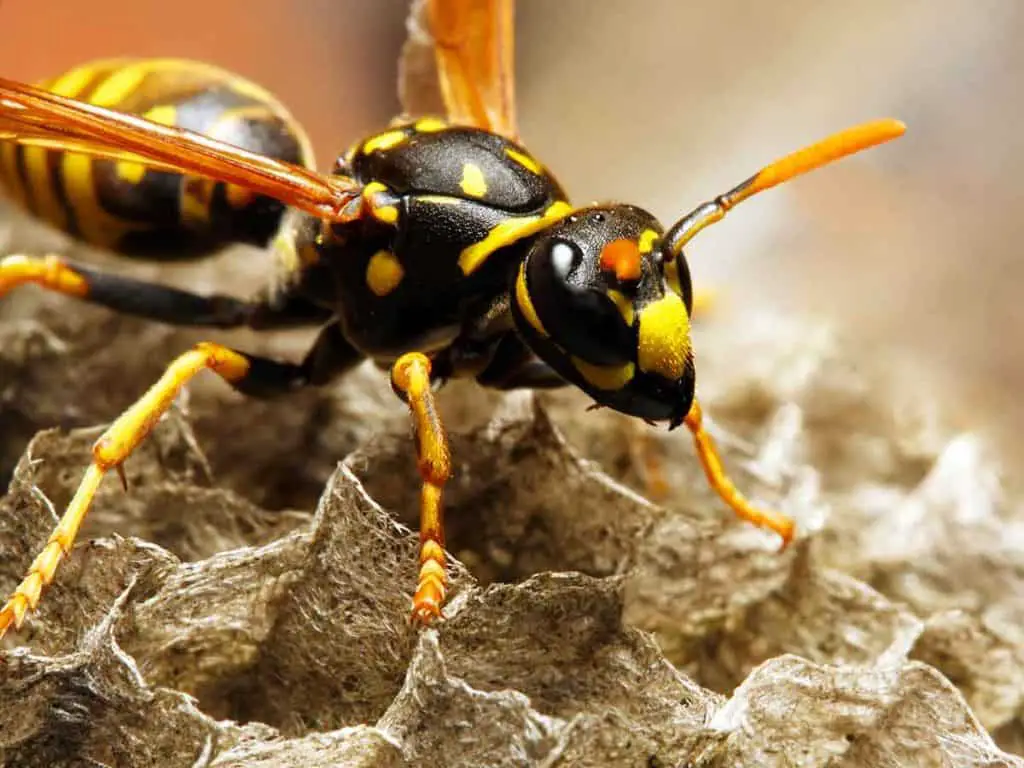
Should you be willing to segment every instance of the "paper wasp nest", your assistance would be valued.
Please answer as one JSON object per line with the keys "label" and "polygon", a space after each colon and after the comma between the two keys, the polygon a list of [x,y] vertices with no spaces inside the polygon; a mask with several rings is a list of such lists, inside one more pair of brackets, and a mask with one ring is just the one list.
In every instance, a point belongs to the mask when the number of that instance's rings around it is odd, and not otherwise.
{"label": "paper wasp nest", "polygon": [[[682,765],[1024,765],[1010,754],[1024,747],[1024,611],[1020,524],[973,438],[951,434],[876,370],[854,370],[842,341],[775,317],[701,331],[702,396],[719,429],[728,464],[743,489],[798,516],[804,537],[782,556],[773,537],[734,520],[705,486],[686,433],[651,432],[671,489],[663,506],[644,501],[625,419],[587,411],[580,396],[492,395],[461,385],[443,393],[457,470],[448,495],[449,546],[456,558],[449,620],[438,630],[418,633],[406,623],[415,562],[417,477],[406,415],[379,372],[365,367],[332,388],[274,402],[248,402],[217,383],[198,383],[127,464],[129,494],[110,477],[95,502],[84,536],[24,631],[10,636],[0,678],[0,753],[6,766],[101,764],[127,766]],[[0,589],[8,593],[49,533],[86,465],[96,427],[109,421],[199,335],[128,320],[73,302],[26,291],[5,305],[0,331],[0,456],[13,476],[0,508]]]}

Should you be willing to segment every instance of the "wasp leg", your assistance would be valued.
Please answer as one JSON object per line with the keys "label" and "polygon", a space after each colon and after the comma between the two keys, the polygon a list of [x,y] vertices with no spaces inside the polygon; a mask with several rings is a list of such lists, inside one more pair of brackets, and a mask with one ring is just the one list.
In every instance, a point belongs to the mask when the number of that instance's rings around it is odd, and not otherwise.
{"label": "wasp leg", "polygon": [[230,328],[245,326],[263,329],[267,328],[316,324],[324,321],[331,316],[330,312],[296,297],[285,296],[283,301],[273,303],[266,299],[247,301],[224,295],[203,296],[166,286],[103,272],[66,261],[54,255],[37,257],[18,254],[0,260],[0,296],[21,285],[32,283],[48,290],[106,307],[120,313],[149,319],[173,325]]}
{"label": "wasp leg", "polygon": [[684,422],[692,432],[697,452],[709,483],[722,499],[739,517],[756,525],[770,529],[781,536],[784,548],[791,542],[795,532],[795,522],[787,516],[777,511],[755,508],[748,499],[742,495],[725,473],[716,447],[710,435],[704,430],[702,410],[696,397]]}
{"label": "wasp leg", "polygon": [[408,404],[414,422],[417,445],[417,464],[422,479],[420,533],[420,566],[416,591],[413,598],[412,619],[426,625],[440,617],[447,584],[444,542],[442,497],[444,484],[449,480],[451,469],[450,452],[446,434],[431,390],[431,362],[424,354],[414,352],[403,355],[393,365],[391,373],[392,385],[398,395]]}
{"label": "wasp leg", "polygon": [[236,389],[252,396],[267,397],[284,393],[302,386],[321,384],[354,365],[360,358],[360,354],[345,342],[337,325],[332,323],[323,330],[304,361],[298,365],[250,355],[210,342],[200,343],[174,360],[159,380],[109,427],[93,446],[93,459],[67,509],[42,550],[30,566],[27,575],[0,610],[0,639],[12,625],[20,629],[28,612],[36,609],[43,589],[52,582],[59,564],[68,554],[103,477],[111,468],[120,473],[124,461],[149,433],[174,400],[184,385],[203,370],[211,370]]}

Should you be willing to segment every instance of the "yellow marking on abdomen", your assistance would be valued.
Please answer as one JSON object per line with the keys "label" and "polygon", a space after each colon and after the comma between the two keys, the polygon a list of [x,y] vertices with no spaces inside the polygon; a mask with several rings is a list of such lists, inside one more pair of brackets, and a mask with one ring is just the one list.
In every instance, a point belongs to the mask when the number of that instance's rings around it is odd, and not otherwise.
{"label": "yellow marking on abdomen", "polygon": [[460,182],[460,187],[464,193],[472,197],[481,198],[485,196],[487,192],[487,184],[480,167],[472,163],[464,163],[462,170],[462,178]]}
{"label": "yellow marking on abdomen", "polygon": [[[144,178],[147,168],[144,164],[125,160],[120,160],[115,163],[115,172],[118,178],[129,183],[137,184]],[[145,119],[167,126],[174,126],[177,119],[177,108],[173,105],[156,105],[142,115]]]}
{"label": "yellow marking on abdomen", "polygon": [[404,276],[404,270],[400,262],[392,252],[385,250],[377,251],[370,259],[366,271],[366,282],[371,291],[378,297],[386,296],[397,288]]}
{"label": "yellow marking on abdomen", "polygon": [[655,373],[673,381],[680,379],[684,373],[691,354],[689,331],[689,317],[681,297],[673,291],[659,299],[644,306],[639,313],[639,332],[638,361],[640,369],[645,372]]}
{"label": "yellow marking on abdomen", "polygon": [[[70,212],[64,203],[58,196],[50,173],[49,162],[52,150],[41,147],[25,146],[20,150],[23,154],[28,189],[30,209],[39,216],[62,230],[68,229]],[[74,68],[46,83],[43,87],[54,94],[70,98],[77,98],[91,82],[117,67],[124,60],[108,60]]]}
{"label": "yellow marking on abdomen", "polygon": [[471,274],[484,262],[491,253],[520,239],[538,232],[547,226],[568,216],[574,210],[571,205],[563,201],[557,201],[550,206],[540,215],[508,218],[495,226],[484,239],[464,249],[459,256],[459,267],[465,275]]}
{"label": "yellow marking on abdomen", "polygon": [[66,231],[68,224],[68,211],[58,197],[50,176],[49,165],[50,150],[44,147],[32,146],[23,146],[19,149],[23,154],[25,166],[25,174],[29,195],[29,207],[34,213],[58,228]]}
{"label": "yellow marking on abdomen", "polygon": [[528,155],[511,148],[506,148],[505,152],[508,157],[529,171],[536,175],[543,175],[543,169],[535,159]]}
{"label": "yellow marking on abdomen", "polygon": [[138,88],[149,73],[149,69],[143,64],[129,64],[113,72],[101,83],[97,87],[89,99],[89,102],[97,106],[116,107]]}

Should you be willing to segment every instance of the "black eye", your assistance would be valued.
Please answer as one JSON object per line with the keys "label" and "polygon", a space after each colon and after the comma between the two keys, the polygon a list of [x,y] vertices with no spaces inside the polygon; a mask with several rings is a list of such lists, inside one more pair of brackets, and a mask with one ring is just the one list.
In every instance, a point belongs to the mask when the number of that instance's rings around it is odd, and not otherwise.
{"label": "black eye", "polygon": [[587,259],[581,246],[566,240],[552,240],[531,253],[528,263],[528,282],[530,297],[543,324],[556,344],[568,352],[596,365],[619,365],[632,359],[635,349],[635,332],[624,316],[622,311],[608,295],[595,258]]}

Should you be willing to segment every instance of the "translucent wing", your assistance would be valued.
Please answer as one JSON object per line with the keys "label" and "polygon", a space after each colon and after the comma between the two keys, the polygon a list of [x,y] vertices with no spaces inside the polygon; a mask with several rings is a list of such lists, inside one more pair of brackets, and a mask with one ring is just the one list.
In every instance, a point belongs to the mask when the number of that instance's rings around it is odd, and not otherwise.
{"label": "translucent wing", "polygon": [[[409,22],[409,41],[404,52],[401,91],[406,110],[413,113],[429,112],[432,105],[431,88],[424,74],[428,67],[436,77],[439,94],[449,120],[454,123],[479,127],[516,139],[518,135],[515,100],[514,59],[514,0],[422,0],[414,3]],[[427,49],[433,53],[432,63],[422,55]]]}
{"label": "translucent wing", "polygon": [[324,219],[343,220],[351,217],[351,202],[360,195],[361,187],[348,179],[324,176],[299,166],[269,158],[184,129],[164,126],[139,117],[65,98],[26,84],[0,78],[0,140],[83,153],[111,159],[126,159],[159,169],[192,174],[243,187]]}

